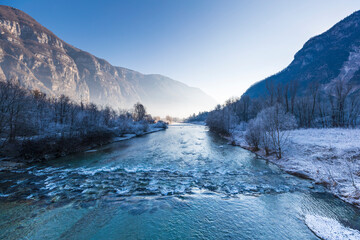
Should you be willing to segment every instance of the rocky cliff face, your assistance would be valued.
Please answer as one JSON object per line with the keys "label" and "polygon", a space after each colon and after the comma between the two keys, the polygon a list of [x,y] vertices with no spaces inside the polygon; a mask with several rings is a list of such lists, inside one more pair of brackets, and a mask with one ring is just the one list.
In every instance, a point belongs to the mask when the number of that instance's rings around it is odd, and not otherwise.
{"label": "rocky cliff face", "polygon": [[184,116],[214,106],[216,102],[199,89],[193,88],[161,75],[146,75],[124,68],[113,66],[106,61],[74,47],[63,41],[28,15],[21,11],[7,6],[0,6],[0,80],[17,79],[24,86],[31,89],[38,89],[50,96],[57,96],[64,94],[76,101],[89,101],[104,105],[109,105],[115,108],[130,108],[137,100],[147,106],[149,112],[155,115],[163,115],[168,114],[178,116]]}
{"label": "rocky cliff face", "polygon": [[356,85],[360,86],[360,12],[359,10],[335,25],[329,30],[322,34],[312,38],[306,42],[302,49],[296,53],[294,59],[289,66],[279,73],[257,83],[248,89],[245,94],[254,97],[260,96],[266,92],[266,80],[276,84],[280,83],[285,84],[291,81],[296,81],[299,83],[300,91],[305,91],[310,83],[319,83],[324,90],[335,81],[339,79],[344,81],[351,82]]}

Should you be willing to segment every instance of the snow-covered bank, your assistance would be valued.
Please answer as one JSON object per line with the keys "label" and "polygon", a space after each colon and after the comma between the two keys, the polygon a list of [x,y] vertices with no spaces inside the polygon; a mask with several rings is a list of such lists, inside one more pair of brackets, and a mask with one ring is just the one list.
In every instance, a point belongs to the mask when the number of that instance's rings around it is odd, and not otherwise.
{"label": "snow-covered bank", "polygon": [[[275,155],[265,156],[265,151],[260,150],[255,153],[282,167],[282,169],[291,174],[306,178],[313,179],[316,183],[324,185],[334,194],[345,201],[360,207],[360,129],[349,129],[334,128],[330,129],[302,129],[290,131],[289,140],[287,145],[284,150],[282,159],[277,159]],[[248,149],[250,149],[244,138],[244,131],[233,131],[231,139],[232,143]]]}
{"label": "snow-covered bank", "polygon": [[140,134],[125,134],[122,136],[113,138],[113,141],[111,142],[117,142],[131,139],[137,137],[152,133],[160,131],[167,129],[165,128],[154,127],[150,126],[148,131],[146,131]]}
{"label": "snow-covered bank", "polygon": [[203,121],[188,121],[190,122],[186,122],[184,123],[188,123],[196,125],[206,126],[206,123]]}
{"label": "snow-covered bank", "polygon": [[305,218],[305,223],[314,234],[320,238],[326,240],[345,240],[343,239],[352,240],[356,240],[360,239],[360,232],[357,230],[346,227],[334,219],[331,219],[326,217],[310,215],[306,215]]}

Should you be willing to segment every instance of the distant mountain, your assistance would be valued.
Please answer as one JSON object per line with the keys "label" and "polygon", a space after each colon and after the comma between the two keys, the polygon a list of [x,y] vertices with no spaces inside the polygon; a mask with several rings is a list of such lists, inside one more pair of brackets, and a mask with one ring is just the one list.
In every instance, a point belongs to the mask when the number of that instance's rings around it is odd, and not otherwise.
{"label": "distant mountain", "polygon": [[125,68],[113,66],[105,60],[96,57],[87,52],[78,49],[63,41],[24,12],[14,8],[0,5],[0,80],[11,79],[18,79],[23,86],[32,89],[38,89],[51,96],[57,96],[64,94],[76,101],[90,101],[98,104],[111,106],[115,108],[131,108],[134,103],[139,101],[145,105],[150,113],[154,115],[162,115],[169,114],[175,116],[187,116],[194,112],[207,109],[216,106],[216,101],[199,89],[190,87],[182,83],[161,75],[147,75]]}
{"label": "distant mountain", "polygon": [[294,59],[289,66],[282,71],[266,79],[255,84],[248,89],[245,94],[251,97],[257,97],[266,93],[266,81],[273,82],[275,85],[288,83],[292,81],[297,81],[300,93],[306,90],[310,83],[318,83],[323,90],[332,83],[338,79],[346,81],[358,86],[360,86],[360,11],[357,11],[335,25],[329,30],[322,34],[312,38],[306,42],[302,49],[296,53]]}

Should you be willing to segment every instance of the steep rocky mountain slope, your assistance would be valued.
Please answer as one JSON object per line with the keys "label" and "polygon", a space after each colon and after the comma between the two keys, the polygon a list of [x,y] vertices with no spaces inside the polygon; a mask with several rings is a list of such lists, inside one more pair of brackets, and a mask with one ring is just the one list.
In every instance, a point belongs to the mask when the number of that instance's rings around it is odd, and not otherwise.
{"label": "steep rocky mountain slope", "polygon": [[248,89],[245,94],[251,97],[257,97],[263,95],[266,91],[266,81],[273,82],[276,86],[278,83],[285,84],[294,81],[298,82],[300,92],[305,91],[309,84],[316,82],[324,89],[330,84],[338,79],[350,82],[356,85],[360,86],[360,11],[357,11],[335,25],[330,29],[322,34],[312,38],[306,42],[302,49],[294,55],[294,59],[289,66],[282,71],[266,79],[255,84]]}
{"label": "steep rocky mountain slope", "polygon": [[198,111],[213,107],[217,102],[197,88],[190,87],[182,83],[161,75],[147,75],[125,68],[113,66],[105,60],[96,57],[87,52],[78,49],[63,41],[24,12],[8,6],[0,6],[0,80],[17,79],[24,86],[31,89],[38,89],[51,96],[57,96],[64,94],[70,97],[75,101],[89,101],[103,105],[109,105],[115,108],[130,108],[137,101],[142,102],[153,115],[163,115],[168,114],[178,116],[185,116]]}

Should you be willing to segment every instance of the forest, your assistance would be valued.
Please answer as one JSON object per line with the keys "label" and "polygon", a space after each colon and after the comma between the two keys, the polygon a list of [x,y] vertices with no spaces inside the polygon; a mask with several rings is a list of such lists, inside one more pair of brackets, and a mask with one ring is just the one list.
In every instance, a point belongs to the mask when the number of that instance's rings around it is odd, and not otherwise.
{"label": "forest", "polygon": [[[278,158],[281,158],[282,146],[287,138],[287,130],[298,128],[356,128],[359,126],[360,112],[360,99],[359,88],[349,82],[338,80],[329,85],[325,88],[318,84],[313,84],[309,86],[305,92],[298,92],[299,83],[295,81],[285,84],[275,84],[270,81],[266,82],[267,95],[256,98],[251,98],[245,94],[239,99],[230,99],[223,105],[219,105],[212,111],[207,114],[206,123],[210,130],[226,135],[230,135],[235,131],[246,131],[245,138],[248,144],[256,150],[260,147],[265,148],[266,153],[275,152]],[[200,118],[193,115],[189,120]],[[200,116],[204,116],[203,112]]]}
{"label": "forest", "polygon": [[29,90],[19,85],[18,81],[12,80],[0,82],[0,156],[7,157],[42,160],[65,155],[70,153],[84,150],[88,148],[97,146],[111,142],[114,137],[122,136],[125,134],[133,134],[140,135],[145,133],[151,128],[167,128],[166,124],[146,113],[145,107],[140,103],[135,104],[133,110],[125,110],[121,109],[115,110],[109,107],[102,107],[92,103],[77,103],[72,101],[69,97],[62,95],[59,97],[49,97],[38,90]]}

